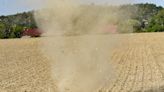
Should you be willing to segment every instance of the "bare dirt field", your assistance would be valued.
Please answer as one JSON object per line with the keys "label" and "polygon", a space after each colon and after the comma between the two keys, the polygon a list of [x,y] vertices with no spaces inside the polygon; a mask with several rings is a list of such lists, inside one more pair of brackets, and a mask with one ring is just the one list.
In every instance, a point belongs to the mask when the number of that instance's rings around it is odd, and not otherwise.
{"label": "bare dirt field", "polygon": [[[102,86],[100,92],[164,92],[164,42],[163,44],[164,37],[164,33],[145,33],[141,34],[129,34],[115,35],[122,38],[116,41],[120,43],[112,49],[111,53],[111,61],[115,68],[114,72],[116,72],[116,79],[111,80],[108,86]],[[0,92],[56,92],[56,85],[51,73],[51,63],[49,59],[43,55],[43,54],[40,50],[40,40],[44,38],[28,39],[18,39],[4,40],[0,40]],[[108,40],[112,36],[105,35],[101,35],[103,36],[99,36],[100,40]],[[105,44],[101,45],[98,45],[105,49]]]}
{"label": "bare dirt field", "polygon": [[38,41],[39,39],[15,39],[11,40],[0,40],[0,92],[53,92],[53,91],[55,87],[51,77],[50,67],[49,63],[47,59],[43,57],[38,49]]}
{"label": "bare dirt field", "polygon": [[113,81],[112,85],[108,88],[105,88],[105,90],[108,89],[109,92],[164,92],[164,80],[163,82],[164,76],[164,46],[163,41],[164,37],[163,36],[164,34],[162,33],[148,33],[150,34],[144,33],[146,34],[136,34],[126,35],[129,36],[127,41],[123,41],[122,45],[114,50],[114,52],[112,58],[113,62],[116,64],[118,72],[118,78],[114,81]]}

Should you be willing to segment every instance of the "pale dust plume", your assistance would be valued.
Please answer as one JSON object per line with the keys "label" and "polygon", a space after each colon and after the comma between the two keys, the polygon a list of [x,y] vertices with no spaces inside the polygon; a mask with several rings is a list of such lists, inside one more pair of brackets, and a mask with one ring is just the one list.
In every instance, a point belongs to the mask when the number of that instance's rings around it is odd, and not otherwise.
{"label": "pale dust plume", "polygon": [[[117,9],[110,11],[102,6],[94,6],[82,5],[75,0],[48,0],[45,4],[45,9],[40,10],[35,13],[35,18],[40,29],[45,30],[45,36],[49,36],[43,39],[41,48],[46,56],[52,61],[52,76],[56,82],[57,88],[58,86],[57,92],[94,92],[98,91],[101,87],[110,85],[110,81],[116,77],[114,66],[111,62],[111,55],[112,49],[118,42],[120,38],[115,36],[111,34],[107,35],[101,35],[107,32],[104,30],[108,30],[108,33],[113,33],[109,29],[115,32],[117,27],[116,25],[118,20],[123,18],[117,15],[118,11],[114,11]],[[107,28],[110,26],[116,26],[112,28]],[[126,17],[125,19],[130,17]]]}

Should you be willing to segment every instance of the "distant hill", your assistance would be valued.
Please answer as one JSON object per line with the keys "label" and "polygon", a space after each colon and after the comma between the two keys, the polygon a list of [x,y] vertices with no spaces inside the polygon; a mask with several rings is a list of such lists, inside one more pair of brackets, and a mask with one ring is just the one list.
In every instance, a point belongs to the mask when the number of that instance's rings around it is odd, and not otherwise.
{"label": "distant hill", "polygon": [[30,29],[37,28],[36,22],[35,22],[33,14],[33,11],[28,11],[30,12],[17,13],[19,14],[4,16],[0,16],[0,38],[20,38],[22,35],[23,30],[26,29]]}
{"label": "distant hill", "polygon": [[36,26],[35,21],[33,15],[33,11],[28,11],[30,12],[17,13],[19,14],[4,16],[0,16],[0,22],[3,23],[8,26],[17,25],[28,27],[31,27]]}

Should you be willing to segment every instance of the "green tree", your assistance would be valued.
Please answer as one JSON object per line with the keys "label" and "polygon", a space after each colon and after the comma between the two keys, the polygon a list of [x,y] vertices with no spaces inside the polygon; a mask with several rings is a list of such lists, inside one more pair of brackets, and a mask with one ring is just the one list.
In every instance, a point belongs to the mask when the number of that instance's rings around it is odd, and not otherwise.
{"label": "green tree", "polygon": [[5,37],[4,32],[5,34],[5,24],[1,22],[0,23],[0,38],[4,38]]}
{"label": "green tree", "polygon": [[19,25],[15,25],[12,27],[12,31],[10,35],[11,38],[21,38],[24,27]]}
{"label": "green tree", "polygon": [[159,11],[157,15],[156,15],[151,19],[149,24],[147,28],[147,31],[150,32],[164,32],[164,9],[160,11]]}
{"label": "green tree", "polygon": [[132,19],[128,19],[128,20],[120,22],[119,25],[119,32],[124,33],[130,33],[135,32],[139,30],[140,30],[140,22],[136,20]]}

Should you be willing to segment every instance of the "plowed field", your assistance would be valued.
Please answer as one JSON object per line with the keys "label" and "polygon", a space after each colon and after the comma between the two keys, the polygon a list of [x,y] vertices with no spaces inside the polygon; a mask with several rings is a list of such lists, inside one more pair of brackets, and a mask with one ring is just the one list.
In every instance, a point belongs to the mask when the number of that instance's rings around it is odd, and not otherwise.
{"label": "plowed field", "polygon": [[[164,33],[145,33],[141,34],[125,34],[115,35],[120,38],[117,41],[118,44],[112,49],[111,54],[111,61],[114,65],[117,78],[111,81],[108,86],[102,86],[100,92],[164,92],[164,37]],[[54,79],[52,78],[50,60],[44,56],[40,49],[40,41],[45,38],[40,38],[34,39],[20,39],[4,40],[0,40],[0,92],[55,92],[56,86]],[[103,40],[112,37],[107,35],[103,35],[100,37]],[[98,45],[105,49],[108,48],[103,45]]]}

